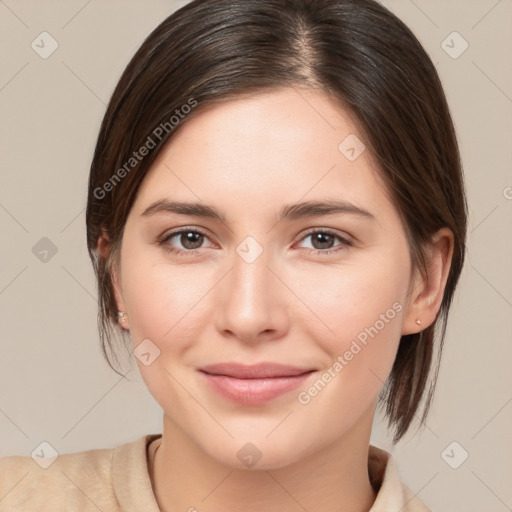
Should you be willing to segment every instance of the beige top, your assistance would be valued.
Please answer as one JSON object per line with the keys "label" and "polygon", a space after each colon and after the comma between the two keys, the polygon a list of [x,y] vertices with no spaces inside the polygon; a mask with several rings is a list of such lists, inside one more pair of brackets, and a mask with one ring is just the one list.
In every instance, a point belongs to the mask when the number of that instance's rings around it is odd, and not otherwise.
{"label": "beige top", "polygon": [[[148,451],[150,443],[161,438],[161,434],[150,434],[128,443],[109,449],[97,449],[60,455],[45,469],[41,467],[43,459],[37,462],[31,456],[10,456],[0,458],[0,512],[64,511],[71,512],[159,512],[148,471]],[[390,453],[370,444],[368,465],[370,480],[378,496],[369,512],[431,512],[400,480],[395,462]]]}

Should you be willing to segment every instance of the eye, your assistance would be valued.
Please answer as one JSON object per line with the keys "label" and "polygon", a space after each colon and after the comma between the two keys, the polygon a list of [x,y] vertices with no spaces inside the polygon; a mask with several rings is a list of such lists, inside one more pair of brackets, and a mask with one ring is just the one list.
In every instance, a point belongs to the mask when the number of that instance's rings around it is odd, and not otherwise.
{"label": "eye", "polygon": [[[157,245],[164,246],[166,250],[177,254],[190,255],[194,255],[198,249],[202,248],[204,241],[208,238],[206,234],[196,228],[189,228],[185,227],[166,234],[157,241]],[[183,249],[175,247],[176,242],[182,245]]]}
{"label": "eye", "polygon": [[[191,228],[185,227],[163,235],[157,242],[158,245],[163,247],[169,252],[181,255],[195,255],[199,249],[204,248],[203,244],[208,237],[206,233],[196,228]],[[354,244],[351,240],[331,230],[318,228],[308,232],[301,240],[311,239],[312,247],[306,249],[315,253],[325,255],[345,250]],[[333,245],[337,239],[339,241],[339,245]],[[182,248],[176,247],[176,243],[181,244]]]}
{"label": "eye", "polygon": [[[333,231],[325,229],[316,229],[308,232],[301,240],[311,239],[311,243],[313,248],[309,250],[322,255],[329,254],[345,250],[349,247],[353,246],[353,241]],[[336,239],[340,241],[339,245],[333,246]]]}

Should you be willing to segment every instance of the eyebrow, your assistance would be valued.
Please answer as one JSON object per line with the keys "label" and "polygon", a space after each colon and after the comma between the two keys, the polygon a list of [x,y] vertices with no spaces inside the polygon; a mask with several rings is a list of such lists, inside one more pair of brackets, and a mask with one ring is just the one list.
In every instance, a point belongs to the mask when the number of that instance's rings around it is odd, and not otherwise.
{"label": "eyebrow", "polygon": [[[289,220],[297,220],[303,218],[340,213],[357,215],[370,220],[376,221],[376,217],[369,211],[344,200],[326,200],[322,201],[309,201],[286,205],[281,210],[279,214],[278,221]],[[140,217],[148,217],[160,213],[170,213],[216,219],[226,224],[226,218],[225,214],[213,206],[197,202],[189,202],[171,201],[167,199],[162,199],[153,203],[144,210]]]}

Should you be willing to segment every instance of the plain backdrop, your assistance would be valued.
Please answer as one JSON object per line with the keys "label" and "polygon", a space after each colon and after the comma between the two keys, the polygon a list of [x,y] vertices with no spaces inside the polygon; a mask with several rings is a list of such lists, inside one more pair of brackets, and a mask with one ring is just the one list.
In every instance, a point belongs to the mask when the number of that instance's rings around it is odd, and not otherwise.
{"label": "plain backdrop", "polygon": [[[127,382],[112,371],[101,356],[96,325],[97,303],[96,286],[85,243],[85,212],[88,172],[99,126],[109,98],[124,67],[148,33],[185,1],[78,1],[0,0],[0,155],[1,161],[0,216],[1,238],[0,269],[1,352],[0,359],[0,455],[29,454],[44,440],[61,453],[117,446],[145,434],[161,432],[162,412],[147,390],[134,363]],[[464,165],[470,211],[467,260],[451,313],[437,390],[426,427],[392,448],[382,417],[376,416],[371,442],[394,453],[402,480],[435,512],[512,511],[512,371],[512,165],[512,0],[389,0],[383,2],[409,26],[424,45],[441,75],[456,126]]]}

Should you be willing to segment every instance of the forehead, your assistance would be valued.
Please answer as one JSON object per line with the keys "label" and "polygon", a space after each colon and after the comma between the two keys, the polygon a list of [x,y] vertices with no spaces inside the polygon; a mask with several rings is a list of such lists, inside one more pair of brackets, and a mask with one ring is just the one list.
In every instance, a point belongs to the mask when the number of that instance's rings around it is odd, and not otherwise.
{"label": "forehead", "polygon": [[[170,143],[171,147],[186,143],[191,139],[202,141],[201,156],[217,155],[225,149],[229,151],[235,149],[238,156],[245,151],[253,157],[257,156],[257,143],[268,151],[287,148],[294,149],[296,154],[303,153],[310,150],[316,153],[323,152],[328,156],[333,154],[337,156],[339,142],[348,135],[357,135],[362,138],[353,116],[348,110],[320,91],[302,88],[288,87],[269,91],[249,94],[215,104],[196,108],[191,119],[187,120]],[[292,154],[289,150],[284,156],[291,158]],[[227,158],[227,154],[222,154],[222,158]],[[265,159],[265,153],[259,157]]]}
{"label": "forehead", "polygon": [[309,89],[284,88],[279,90],[249,95],[204,107],[198,106],[193,116],[184,123],[161,151],[141,186],[138,197],[140,207],[165,196],[182,199],[207,200],[211,203],[237,205],[257,205],[261,208],[272,203],[314,199],[325,194],[354,202],[383,201],[387,195],[373,159],[364,145],[364,139],[352,115],[323,93]]}

